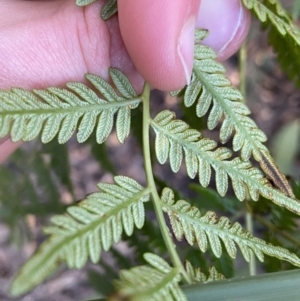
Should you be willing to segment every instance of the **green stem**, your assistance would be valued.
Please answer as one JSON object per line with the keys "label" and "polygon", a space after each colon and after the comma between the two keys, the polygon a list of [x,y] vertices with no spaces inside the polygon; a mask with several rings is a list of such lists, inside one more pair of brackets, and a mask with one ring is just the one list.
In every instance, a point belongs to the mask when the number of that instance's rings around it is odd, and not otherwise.
{"label": "green stem", "polygon": [[[239,51],[239,63],[240,79],[240,83],[239,88],[241,92],[244,96],[243,101],[244,104],[246,104],[246,78],[247,56],[246,43],[245,41]],[[253,221],[252,213],[247,210],[245,212],[246,227],[248,231],[252,233],[254,232]],[[249,273],[251,276],[256,275],[256,260],[254,255],[252,251],[251,254],[251,258],[249,264]],[[246,206],[250,207],[249,200],[250,200],[249,193],[248,195],[245,202]]]}
{"label": "green stem", "polygon": [[[252,213],[248,211],[247,210],[245,214],[246,224],[246,228],[250,233],[254,233],[253,220]],[[249,272],[250,276],[253,276],[257,274],[256,267],[256,259],[252,251],[251,252],[251,258],[249,264]],[[246,205],[247,203],[250,208],[249,201],[249,200],[246,200]]]}
{"label": "green stem", "polygon": [[239,51],[239,70],[240,76],[239,74],[240,80],[239,89],[242,94],[244,95],[243,102],[245,105],[246,103],[246,74],[247,56],[246,43],[245,41]]}
{"label": "green stem", "polygon": [[180,258],[177,253],[168,228],[166,224],[162,209],[160,205],[160,198],[157,191],[153,175],[152,165],[151,161],[150,144],[150,123],[151,119],[150,114],[150,86],[146,82],[144,89],[142,97],[143,105],[143,150],[145,163],[145,170],[148,186],[151,192],[154,207],[156,215],[160,228],[163,238],[167,248],[170,255],[171,260],[175,268],[179,270],[187,284],[191,284],[191,280],[185,270]]}

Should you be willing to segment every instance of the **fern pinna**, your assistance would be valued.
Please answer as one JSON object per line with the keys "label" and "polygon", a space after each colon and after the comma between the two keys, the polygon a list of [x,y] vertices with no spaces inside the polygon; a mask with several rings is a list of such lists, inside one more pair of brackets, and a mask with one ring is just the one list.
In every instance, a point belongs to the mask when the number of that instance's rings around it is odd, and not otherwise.
{"label": "fern pinna", "polygon": [[[236,259],[238,248],[247,262],[251,261],[252,253],[262,262],[266,254],[300,267],[300,260],[297,255],[279,246],[274,246],[255,236],[236,222],[231,225],[229,218],[224,216],[218,219],[216,213],[211,211],[201,214],[201,200],[194,206],[184,200],[175,201],[174,190],[166,186],[159,195],[152,168],[151,139],[150,132],[152,128],[155,135],[154,149],[158,162],[163,165],[168,161],[173,172],[177,173],[185,162],[186,175],[192,179],[197,177],[200,185],[205,188],[214,180],[217,192],[222,198],[232,189],[234,196],[240,201],[259,201],[262,197],[300,216],[300,204],[287,180],[275,164],[265,144],[267,138],[250,117],[250,110],[242,102],[243,96],[231,83],[225,75],[225,68],[217,61],[215,51],[200,43],[208,34],[207,30],[196,30],[194,67],[190,84],[181,91],[170,93],[183,98],[185,107],[195,106],[197,117],[207,116],[207,128],[212,131],[220,125],[219,135],[221,144],[228,143],[226,147],[220,147],[216,141],[205,137],[197,129],[193,129],[185,122],[176,118],[175,113],[169,110],[162,110],[152,119],[150,109],[150,87],[146,82],[142,94],[138,95],[126,76],[116,69],[110,69],[111,84],[95,75],[86,74],[90,87],[81,83],[68,83],[66,89],[53,87],[45,90],[35,90],[31,92],[18,88],[13,88],[9,91],[0,91],[0,138],[9,134],[13,141],[30,141],[40,136],[42,142],[47,143],[57,136],[59,143],[66,143],[77,130],[77,142],[86,142],[94,131],[97,143],[104,143],[111,133],[115,122],[116,135],[120,143],[124,143],[130,132],[131,122],[131,111],[143,104],[143,144],[146,180],[144,187],[131,178],[124,176],[114,176],[115,184],[99,183],[100,192],[96,192],[68,208],[65,214],[53,216],[44,231],[49,237],[23,266],[12,283],[11,292],[14,296],[22,295],[42,282],[64,262],[70,268],[81,269],[89,259],[94,264],[99,262],[102,252],[110,250],[112,245],[120,241],[123,231],[129,238],[136,229],[141,229],[146,219],[151,219],[146,214],[145,203],[151,199],[160,231],[170,258],[171,264],[157,255],[147,252],[143,256],[147,264],[120,271],[120,279],[115,282],[116,292],[108,300],[189,300],[180,284],[205,283],[225,279],[214,266],[210,268],[207,277],[199,267],[194,267],[187,257],[185,265],[174,243],[175,239],[198,250],[197,255],[211,250],[215,257],[220,258],[224,248],[232,259]],[[300,33],[292,23],[289,16],[276,0],[243,0],[244,5],[254,13],[262,23],[267,23],[267,27],[271,27],[270,38],[289,74],[297,81],[293,66],[287,65],[283,51],[274,41],[275,34],[294,47],[293,56],[299,52]],[[106,20],[117,12],[117,0],[107,0],[102,9],[101,16]],[[85,6],[96,0],[76,0],[77,5]],[[227,146],[231,138],[233,147]],[[260,168],[253,162],[252,158],[259,163]],[[169,227],[166,221],[166,215],[169,219]],[[138,241],[135,236],[132,241]]]}
{"label": "fern pinna", "polygon": [[[127,235],[131,235],[135,226],[139,228],[143,227],[145,216],[144,207],[143,203],[149,200],[149,190],[145,189],[136,182],[129,178],[116,175],[115,180],[116,184],[108,184],[100,183],[98,186],[102,192],[94,193],[90,195],[76,206],[69,207],[67,211],[67,215],[55,216],[51,219],[52,226],[46,227],[43,231],[51,237],[42,245],[39,252],[24,266],[12,287],[12,293],[17,295],[21,294],[44,279],[54,270],[59,266],[60,262],[65,261],[69,268],[75,268],[79,269],[85,265],[88,258],[89,257],[93,263],[97,263],[100,258],[102,250],[106,251],[110,248],[112,244],[120,241],[122,232],[125,231]],[[27,281],[28,273],[31,275],[30,281]]]}
{"label": "fern pinna", "polygon": [[112,86],[96,75],[87,74],[86,78],[104,97],[99,97],[96,93],[85,85],[80,83],[67,83],[69,90],[58,88],[49,88],[46,90],[36,90],[29,92],[22,89],[12,88],[11,92],[3,91],[0,92],[0,122],[1,126],[0,137],[3,137],[9,133],[13,142],[21,140],[25,141],[29,141],[35,138],[40,134],[42,142],[46,143],[50,141],[58,134],[58,143],[64,143],[69,140],[73,133],[78,129],[77,140],[81,143],[87,140],[96,126],[96,138],[98,143],[104,142],[112,131],[114,120],[114,116],[117,112],[116,127],[117,137],[122,144],[129,134],[130,126],[130,113],[131,109],[136,108],[140,101],[134,89],[126,77],[119,70],[111,69],[110,74],[112,80],[119,88],[120,96],[113,90]]}

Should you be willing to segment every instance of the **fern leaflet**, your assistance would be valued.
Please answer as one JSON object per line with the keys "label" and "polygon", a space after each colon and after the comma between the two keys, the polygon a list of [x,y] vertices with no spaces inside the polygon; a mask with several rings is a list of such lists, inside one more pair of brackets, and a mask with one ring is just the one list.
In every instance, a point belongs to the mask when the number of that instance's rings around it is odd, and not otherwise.
{"label": "fern leaflet", "polygon": [[202,282],[200,283],[205,283],[214,281],[225,280],[226,278],[220,272],[219,274],[215,267],[211,267],[210,266],[208,278],[204,273],[202,273],[200,268],[194,268],[190,262],[188,261],[186,261],[185,266],[185,268],[189,276],[193,283]]}
{"label": "fern leaflet", "polygon": [[[103,6],[101,10],[101,17],[103,20],[107,20],[113,16],[118,10],[117,4],[117,0],[107,0],[105,4]],[[86,6],[96,1],[97,0],[76,0],[76,4],[79,6]]]}
{"label": "fern leaflet", "polygon": [[[225,68],[215,60],[217,56],[215,52],[210,48],[206,46],[197,44],[205,37],[206,30],[197,30],[196,35],[195,56],[193,73],[190,85],[186,88],[184,96],[184,102],[187,107],[192,106],[197,100],[196,112],[198,117],[201,117],[208,113],[210,107],[213,106],[208,116],[208,129],[213,130],[219,123],[223,119],[220,131],[220,140],[224,145],[234,134],[233,143],[233,151],[241,151],[241,158],[245,161],[249,160],[252,154],[257,161],[261,163],[261,168],[273,179],[279,189],[283,189],[284,193],[294,198],[294,195],[286,179],[275,165],[271,157],[267,148],[263,144],[267,139],[264,133],[258,129],[254,121],[247,116],[251,113],[248,108],[240,102],[243,98],[242,94],[232,86],[230,81],[224,76]],[[266,165],[263,162],[268,162],[272,169],[265,169]]]}
{"label": "fern leaflet", "polygon": [[168,263],[156,255],[151,253],[147,253],[143,255],[149,265],[135,267],[129,270],[123,270],[120,274],[120,280],[116,281],[116,286],[118,290],[118,295],[112,300],[151,301],[161,300],[168,301],[188,301],[179,287],[178,283],[180,282],[181,278],[179,271],[175,268],[170,267]]}
{"label": "fern leaflet", "polygon": [[102,250],[107,251],[111,247],[112,243],[116,243],[120,240],[123,229],[127,235],[131,235],[134,229],[134,225],[138,228],[143,227],[145,216],[144,207],[143,203],[149,200],[149,191],[140,186],[137,182],[129,178],[122,176],[116,176],[114,179],[116,184],[111,184],[101,183],[97,185],[103,192],[97,192],[92,194],[75,206],[68,207],[67,215],[54,216],[51,220],[52,225],[44,229],[45,233],[51,235],[49,239],[41,246],[36,254],[27,261],[13,282],[11,290],[13,295],[19,295],[29,290],[41,282],[58,267],[61,262],[65,261],[69,268],[75,268],[79,269],[83,267],[89,256],[93,263],[97,263],[100,258]]}
{"label": "fern leaflet", "polygon": [[80,83],[68,83],[67,86],[71,91],[59,88],[49,88],[46,90],[34,90],[31,92],[16,88],[12,88],[11,91],[0,91],[0,137],[10,134],[12,141],[28,141],[33,139],[41,133],[41,139],[43,143],[47,143],[53,139],[58,132],[58,143],[64,143],[68,141],[78,126],[77,140],[81,143],[87,140],[96,126],[96,138],[98,143],[104,142],[112,131],[114,119],[114,115],[117,113],[116,127],[117,137],[122,144],[130,132],[131,109],[137,108],[140,100],[131,84],[125,76],[119,71],[115,69],[110,69],[110,75],[121,96],[118,95],[110,85],[98,76],[90,74],[86,75],[87,80],[102,94],[104,98],[100,97],[92,90],[85,85]]}
{"label": "fern leaflet", "polygon": [[215,256],[219,258],[222,254],[222,249],[221,240],[222,240],[230,257],[235,259],[237,251],[236,244],[238,245],[246,261],[249,262],[251,258],[251,249],[260,261],[264,261],[264,254],[288,261],[296,266],[300,266],[300,259],[294,254],[283,248],[273,246],[260,239],[255,237],[249,232],[243,229],[240,224],[236,222],[231,226],[229,219],[226,217],[222,217],[218,220],[215,212],[208,212],[202,217],[198,208],[192,206],[184,200],[174,201],[174,194],[171,189],[165,188],[162,193],[161,202],[162,200],[162,209],[168,214],[173,232],[177,240],[181,241],[184,236],[188,243],[193,246],[196,241],[202,253],[206,251],[209,243]]}
{"label": "fern leaflet", "polygon": [[216,149],[217,143],[210,139],[202,138],[200,132],[189,128],[188,124],[180,120],[174,120],[176,114],[167,110],[161,112],[151,121],[151,125],[156,134],[155,149],[159,163],[163,164],[169,159],[171,168],[173,172],[177,172],[182,164],[183,158],[185,156],[186,169],[190,178],[194,178],[198,174],[200,184],[205,187],[209,185],[212,167],[216,174],[216,187],[218,192],[221,196],[225,195],[228,189],[228,176],[231,180],[235,194],[241,202],[246,198],[246,191],[248,190],[252,199],[257,201],[260,194],[280,206],[286,207],[290,211],[300,214],[300,202],[287,196],[272,186],[259,169],[253,167],[249,161],[244,161],[239,158],[235,158],[230,161],[228,160],[232,154],[230,150],[223,147]]}
{"label": "fern leaflet", "polygon": [[104,20],[108,20],[110,18],[118,11],[117,0],[108,0],[104,5],[102,8],[101,13],[101,18]]}
{"label": "fern leaflet", "polygon": [[[241,150],[241,156],[243,160],[248,160],[252,152],[257,161],[261,161],[261,152],[267,152],[267,148],[263,144],[267,139],[264,133],[259,130],[254,122],[247,116],[251,113],[248,108],[243,104],[235,101],[241,101],[243,98],[242,94],[232,86],[230,81],[225,76],[225,68],[219,63],[215,61],[217,54],[210,48],[203,45],[195,45],[195,54],[194,69],[191,82],[184,95],[184,104],[189,107],[198,101],[196,109],[198,118],[204,116],[212,104],[212,108],[208,118],[208,129],[213,130],[224,116],[224,120],[220,132],[220,139],[222,143],[226,143],[230,138],[235,130],[233,145],[233,150],[237,151]],[[202,40],[196,40],[197,43]]]}

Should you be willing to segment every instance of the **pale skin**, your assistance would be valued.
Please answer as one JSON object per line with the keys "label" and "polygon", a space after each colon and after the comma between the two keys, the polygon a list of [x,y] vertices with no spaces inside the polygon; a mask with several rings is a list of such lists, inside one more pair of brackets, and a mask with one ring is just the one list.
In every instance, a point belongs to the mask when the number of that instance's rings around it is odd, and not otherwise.
{"label": "pale skin", "polygon": [[[153,87],[166,91],[179,89],[186,84],[192,71],[193,55],[193,36],[195,27],[209,27],[211,35],[207,43],[218,52],[220,59],[226,59],[239,48],[247,34],[251,18],[238,0],[118,0],[119,14],[107,22],[100,19],[99,14],[101,7],[105,1],[101,0],[83,8],[75,6],[75,0],[0,0],[0,89],[8,89],[13,86],[29,89],[53,86],[63,86],[70,81],[84,81],[84,73],[95,73],[108,80],[108,69],[110,66],[123,70],[140,92],[145,78]],[[0,164],[19,146],[19,143],[13,143],[8,139],[0,139]]]}

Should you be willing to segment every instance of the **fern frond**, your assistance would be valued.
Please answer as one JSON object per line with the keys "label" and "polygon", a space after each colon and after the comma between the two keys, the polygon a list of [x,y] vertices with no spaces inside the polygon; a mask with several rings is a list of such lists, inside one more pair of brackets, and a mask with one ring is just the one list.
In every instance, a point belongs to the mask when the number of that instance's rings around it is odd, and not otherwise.
{"label": "fern frond", "polygon": [[143,256],[149,265],[135,267],[129,270],[123,270],[120,274],[120,280],[116,281],[116,285],[118,292],[114,298],[110,299],[111,301],[115,300],[150,301],[162,300],[167,301],[188,301],[179,287],[178,283],[180,282],[181,278],[178,269],[170,267],[168,263],[156,255],[151,253],[147,253]]}
{"label": "fern frond", "polygon": [[191,83],[187,88],[184,97],[184,104],[189,107],[197,101],[197,105],[196,109],[198,117],[204,116],[212,105],[212,108],[208,116],[208,129],[213,130],[218,124],[224,118],[220,133],[220,139],[222,143],[226,143],[234,133],[233,146],[233,151],[241,151],[241,159],[248,160],[252,153],[257,161],[261,161],[261,153],[267,152],[267,148],[263,144],[267,139],[264,133],[258,129],[255,123],[247,115],[251,114],[248,108],[240,102],[243,98],[242,94],[232,86],[230,81],[225,77],[225,68],[215,60],[217,56],[215,52],[209,47],[202,45],[195,45],[195,57],[193,73]]}
{"label": "fern frond", "polygon": [[102,8],[101,13],[101,18],[104,20],[108,20],[110,18],[118,11],[117,0],[107,0],[107,1]]}
{"label": "fern frond", "polygon": [[66,262],[69,268],[75,268],[79,269],[83,267],[89,257],[93,263],[97,263],[100,258],[102,250],[106,251],[111,247],[112,243],[116,243],[120,240],[123,230],[128,235],[132,234],[135,225],[138,229],[142,227],[145,219],[144,205],[143,203],[149,200],[149,191],[140,186],[137,182],[127,177],[117,175],[114,179],[116,184],[109,184],[101,183],[97,186],[103,191],[92,194],[82,201],[76,206],[69,207],[66,215],[54,216],[51,220],[52,225],[44,229],[45,233],[51,235],[49,239],[41,246],[35,255],[25,263],[14,281],[12,285],[11,291],[13,295],[19,295],[29,290],[41,282],[58,267],[61,262]]}
{"label": "fern frond", "polygon": [[233,189],[237,198],[241,201],[245,200],[247,188],[253,200],[258,200],[259,194],[271,200],[278,205],[285,207],[296,214],[300,214],[300,202],[287,196],[272,186],[259,169],[253,167],[249,161],[244,161],[239,158],[235,158],[230,161],[228,160],[232,154],[230,150],[223,147],[216,149],[217,143],[210,139],[202,138],[200,132],[189,128],[188,124],[180,120],[174,120],[176,114],[167,110],[161,112],[151,121],[151,125],[156,134],[155,147],[156,153],[159,163],[163,164],[169,159],[171,168],[173,172],[177,172],[182,164],[183,156],[185,159],[187,173],[191,179],[198,175],[200,184],[205,187],[208,186],[211,178],[212,168],[215,170],[217,191],[221,196],[225,195],[228,189],[228,178],[231,178]]}
{"label": "fern frond", "polygon": [[299,73],[300,65],[300,32],[296,25],[292,23],[292,20],[286,11],[282,7],[279,1],[275,0],[265,0],[261,1],[257,0],[243,0],[244,5],[253,12],[262,23],[263,23],[264,27],[269,29],[269,41],[277,54],[277,59],[283,69],[291,79],[295,81],[297,85],[300,85],[300,77]]}
{"label": "fern frond", "polygon": [[41,134],[41,139],[43,143],[49,142],[58,134],[58,139],[59,143],[64,143],[69,140],[78,127],[77,140],[81,143],[86,141],[96,126],[96,138],[98,143],[104,142],[112,130],[114,119],[114,115],[117,114],[116,126],[117,136],[122,144],[130,132],[131,109],[137,108],[140,101],[133,87],[126,77],[119,71],[115,69],[110,69],[110,75],[119,92],[120,97],[110,85],[98,76],[90,74],[86,75],[87,79],[104,98],[100,97],[91,89],[85,85],[80,83],[67,83],[69,90],[58,88],[49,88],[46,90],[34,90],[31,92],[17,88],[12,88],[11,91],[0,91],[0,137],[10,134],[12,140],[17,141],[21,140],[26,141],[32,140]]}
{"label": "fern frond", "polygon": [[[184,102],[187,107],[192,106],[197,101],[196,110],[197,116],[201,117],[208,113],[209,109],[211,109],[208,115],[208,129],[213,130],[222,120],[222,125],[220,131],[220,140],[224,145],[233,135],[233,151],[240,151],[242,160],[246,161],[250,159],[251,155],[261,164],[261,168],[267,173],[271,169],[265,169],[266,165],[265,162],[274,167],[275,165],[264,143],[268,139],[265,135],[256,125],[254,121],[247,116],[251,113],[248,108],[240,102],[243,98],[242,94],[232,86],[230,81],[225,77],[225,68],[215,60],[217,56],[215,52],[210,48],[206,46],[198,44],[208,31],[202,30],[197,30],[196,35],[195,56],[193,73],[190,85],[186,88],[184,96]],[[266,174],[273,179],[279,189],[285,188],[283,192],[293,198],[295,198],[287,180],[278,168],[273,168],[272,173]]]}
{"label": "fern frond", "polygon": [[222,254],[222,249],[221,240],[222,240],[230,257],[235,259],[237,251],[236,245],[238,245],[246,261],[250,262],[251,256],[251,249],[260,261],[264,261],[264,254],[278,258],[290,262],[296,266],[300,266],[300,259],[294,254],[283,248],[270,245],[261,239],[255,237],[249,232],[243,229],[241,225],[237,222],[232,225],[227,217],[221,217],[219,220],[214,212],[208,212],[202,217],[198,208],[192,206],[184,200],[174,201],[174,194],[171,189],[165,188],[162,193],[161,201],[163,211],[168,214],[173,232],[177,240],[182,240],[184,236],[188,243],[193,246],[196,241],[202,253],[206,251],[209,243],[215,256],[219,258]]}

